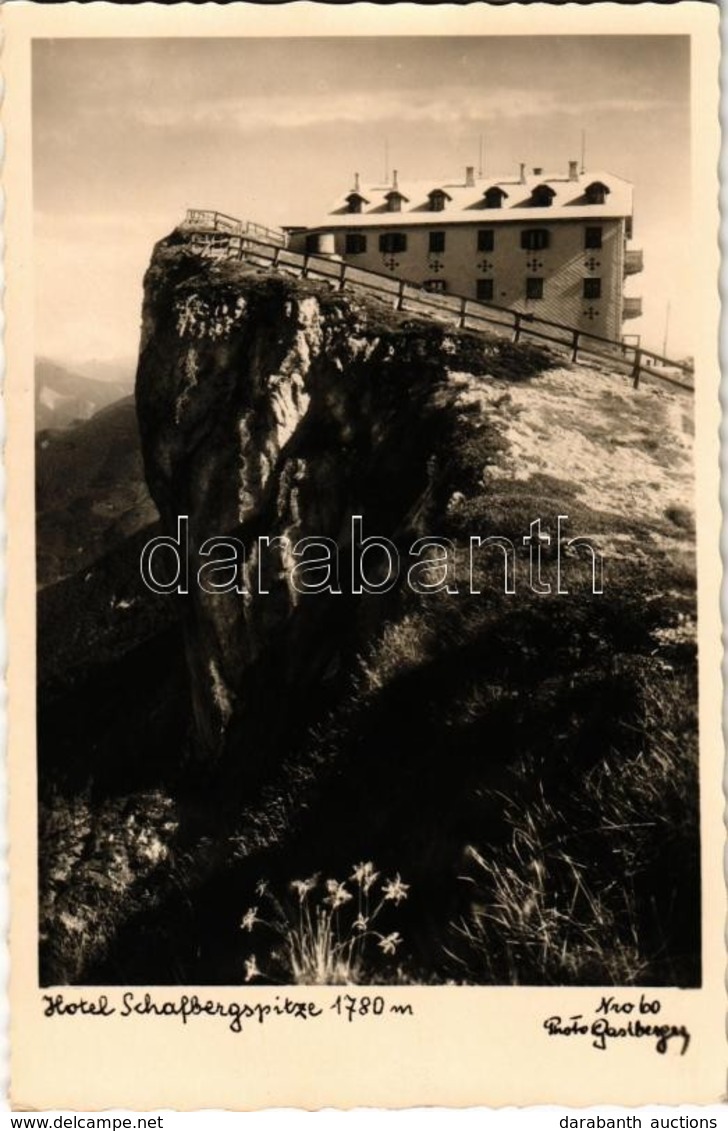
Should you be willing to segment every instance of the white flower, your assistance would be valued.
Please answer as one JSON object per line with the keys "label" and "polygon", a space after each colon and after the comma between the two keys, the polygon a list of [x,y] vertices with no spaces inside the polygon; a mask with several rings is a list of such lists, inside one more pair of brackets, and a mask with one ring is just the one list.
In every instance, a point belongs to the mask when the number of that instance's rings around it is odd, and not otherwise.
{"label": "white flower", "polygon": [[258,969],[255,955],[252,955],[245,960],[245,981],[249,982],[255,978],[261,976],[260,970]]}
{"label": "white flower", "polygon": [[399,873],[397,873],[394,880],[387,881],[382,888],[383,895],[385,900],[391,900],[398,904],[403,900],[407,898],[407,893],[409,889],[410,885],[402,883]]}
{"label": "white flower", "polygon": [[382,936],[378,944],[385,954],[393,954],[402,941],[401,937],[398,932],[394,932],[391,934],[386,936]]}
{"label": "white flower", "polygon": [[372,862],[362,862],[355,867],[350,879],[358,883],[365,893],[368,892],[380,874],[374,871],[374,866]]}
{"label": "white flower", "polygon": [[265,879],[259,879],[256,884],[255,889],[256,894],[260,897],[263,897],[267,893],[268,889],[268,881]]}
{"label": "white flower", "polygon": [[360,913],[352,924],[352,930],[364,932],[368,929],[369,920]]}
{"label": "white flower", "polygon": [[353,898],[351,893],[345,887],[344,883],[332,879],[326,881],[326,887],[329,894],[324,902],[328,904],[335,909]]}
{"label": "white flower", "polygon": [[242,918],[240,925],[240,929],[244,930],[251,931],[258,920],[257,914],[258,910],[257,906],[248,909]]}
{"label": "white flower", "polygon": [[298,894],[299,902],[303,902],[309,892],[316,887],[319,879],[319,873],[307,879],[291,881],[290,887]]}

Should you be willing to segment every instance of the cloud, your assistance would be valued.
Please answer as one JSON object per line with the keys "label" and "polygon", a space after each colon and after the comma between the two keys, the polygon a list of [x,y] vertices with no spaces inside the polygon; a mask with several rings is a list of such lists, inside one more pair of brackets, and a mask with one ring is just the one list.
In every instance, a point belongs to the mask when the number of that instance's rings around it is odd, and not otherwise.
{"label": "cloud", "polygon": [[659,99],[632,99],[604,97],[576,102],[545,91],[534,92],[532,87],[491,90],[452,86],[432,91],[362,91],[332,93],[324,91],[302,95],[284,94],[270,97],[218,98],[183,106],[178,103],[140,104],[134,112],[135,119],[143,127],[164,131],[204,129],[243,133],[251,133],[269,129],[302,129],[332,125],[371,125],[393,121],[406,125],[421,123],[443,128],[474,123],[512,121],[561,115],[583,118],[587,114],[606,112],[618,114],[637,113],[659,113],[679,104]]}

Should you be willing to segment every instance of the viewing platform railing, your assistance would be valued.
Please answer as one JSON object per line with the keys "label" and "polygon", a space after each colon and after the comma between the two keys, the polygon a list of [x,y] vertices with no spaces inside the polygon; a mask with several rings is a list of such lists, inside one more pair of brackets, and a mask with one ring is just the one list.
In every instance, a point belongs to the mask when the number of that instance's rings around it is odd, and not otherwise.
{"label": "viewing platform railing", "polygon": [[211,210],[189,209],[181,227],[209,230],[239,235],[249,235],[275,246],[285,246],[287,239],[285,232],[247,220],[244,221],[220,212]]}

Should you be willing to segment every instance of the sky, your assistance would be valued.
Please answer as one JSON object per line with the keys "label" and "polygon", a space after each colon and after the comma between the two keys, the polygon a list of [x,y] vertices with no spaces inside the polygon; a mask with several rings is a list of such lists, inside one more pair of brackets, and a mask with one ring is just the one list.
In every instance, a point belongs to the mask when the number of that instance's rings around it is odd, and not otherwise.
{"label": "sky", "polygon": [[33,186],[35,217],[36,353],[65,364],[137,356],[143,277],[154,243],[174,229],[189,207],[212,208],[271,226],[302,223],[317,216],[360,173],[364,184],[384,176],[386,139],[390,166],[404,179],[456,179],[479,160],[479,138],[483,138],[486,175],[513,175],[520,162],[566,173],[569,159],[580,159],[582,129],[586,131],[586,169],[611,171],[635,184],[634,246],[645,249],[645,272],[627,280],[625,293],[643,295],[644,317],[625,323],[625,331],[641,333],[644,346],[662,352],[669,303],[668,355],[680,357],[693,350],[686,298],[690,268],[690,92],[688,39],[680,36],[556,36],[523,37],[209,38],[35,40],[33,48]]}

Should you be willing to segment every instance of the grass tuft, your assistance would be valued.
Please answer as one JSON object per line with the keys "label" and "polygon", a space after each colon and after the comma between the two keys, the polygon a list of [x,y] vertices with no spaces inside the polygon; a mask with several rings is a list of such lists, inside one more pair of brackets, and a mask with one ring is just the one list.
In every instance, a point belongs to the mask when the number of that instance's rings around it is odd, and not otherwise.
{"label": "grass tuft", "polygon": [[245,981],[279,981],[300,985],[356,984],[372,980],[387,961],[398,951],[403,940],[398,931],[381,932],[381,919],[407,899],[409,888],[398,874],[392,880],[383,880],[371,861],[356,865],[347,882],[331,879],[322,882],[318,873],[306,879],[296,879],[290,883],[287,897],[278,898],[263,879],[256,886],[256,893],[268,906],[268,917],[258,915],[258,905],[248,908],[239,925],[246,932],[263,929],[268,938],[260,940],[268,955],[260,969],[257,954],[249,954],[244,963]]}

